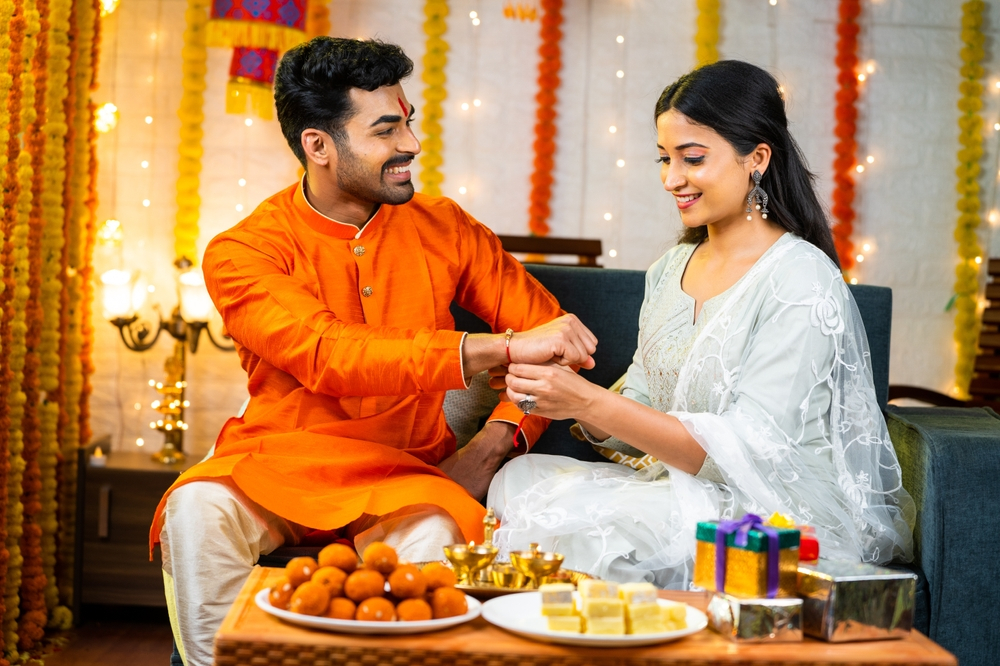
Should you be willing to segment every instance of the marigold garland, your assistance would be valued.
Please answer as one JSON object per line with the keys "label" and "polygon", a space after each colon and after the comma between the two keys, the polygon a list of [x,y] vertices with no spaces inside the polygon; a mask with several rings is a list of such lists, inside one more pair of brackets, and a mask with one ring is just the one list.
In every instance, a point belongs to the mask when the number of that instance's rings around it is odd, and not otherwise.
{"label": "marigold garland", "polygon": [[80,445],[79,403],[82,386],[82,340],[81,303],[83,288],[81,283],[84,237],[87,214],[86,202],[88,181],[90,112],[88,95],[93,74],[91,70],[94,25],[97,15],[89,2],[74,3],[72,26],[73,59],[71,65],[73,75],[70,96],[72,100],[72,141],[66,145],[72,161],[67,197],[69,201],[65,225],[66,242],[64,255],[66,265],[65,330],[62,360],[63,369],[60,444],[62,459],[60,486],[59,547],[57,576],[60,602],[68,607],[73,605],[73,575],[75,531],[76,466],[77,450]]}
{"label": "marigold garland", "polygon": [[982,63],[985,57],[985,36],[982,31],[986,3],[979,0],[972,0],[962,5],[962,21],[961,38],[963,45],[960,54],[963,64],[961,68],[960,98],[957,105],[961,113],[959,120],[959,139],[961,146],[957,154],[959,165],[956,170],[958,199],[956,208],[959,212],[954,237],[958,244],[959,262],[956,267],[954,340],[957,344],[957,359],[955,369],[956,388],[961,397],[967,397],[973,373],[980,325],[977,315],[977,296],[979,289],[979,266],[975,261],[982,253],[976,230],[981,223],[979,189],[980,161],[983,156],[982,118],[979,112],[982,108],[983,85],[980,81],[985,73]]}
{"label": "marigold garland", "polygon": [[538,86],[534,149],[535,154],[532,173],[529,212],[529,228],[532,235],[543,236],[548,234],[550,229],[547,222],[551,214],[550,203],[553,180],[556,128],[556,115],[557,91],[560,85],[562,22],[563,0],[542,0],[541,5],[539,60],[538,71]]}
{"label": "marigold garland", "polygon": [[447,64],[449,44],[443,37],[447,30],[446,18],[449,13],[448,3],[444,0],[426,0],[424,7],[425,20],[423,27],[426,37],[422,79],[426,85],[423,92],[424,104],[422,111],[421,129],[424,135],[420,157],[422,191],[429,196],[442,196],[441,185],[444,180],[444,174],[439,170],[443,163],[443,146],[441,121],[444,116],[443,102],[447,97],[445,68]]}
{"label": "marigold garland", "polygon": [[[23,505],[21,501],[25,463],[23,456],[23,419],[26,396],[23,390],[23,375],[26,353],[26,306],[29,295],[28,283],[29,265],[28,241],[32,202],[32,186],[34,174],[30,149],[19,146],[16,181],[17,209],[9,244],[10,263],[13,267],[13,287],[7,317],[10,321],[9,383],[6,398],[9,406],[10,434],[8,453],[10,464],[7,487],[7,545],[9,560],[5,590],[5,611],[3,622],[5,653],[12,662],[20,659],[17,647],[23,560],[20,543],[23,532]],[[24,30],[20,60],[21,66],[20,128],[30,128],[36,119],[35,98],[35,71],[32,67],[38,35],[41,29],[39,13],[33,0],[23,0]]]}
{"label": "marigold garland", "polygon": [[834,242],[843,271],[847,271],[855,265],[852,239],[853,225],[856,215],[853,205],[855,196],[854,169],[856,165],[857,144],[855,139],[857,114],[856,101],[858,97],[857,50],[859,28],[858,21],[861,11],[860,0],[840,0],[836,62],[838,69],[835,116],[836,122],[834,133],[837,139],[833,164],[834,180],[832,214],[835,220],[832,230]]}
{"label": "marigold garland", "polygon": [[25,337],[26,352],[23,371],[24,413],[22,421],[25,467],[21,500],[24,507],[21,546],[23,559],[21,589],[21,615],[18,627],[18,647],[23,650],[31,649],[43,636],[47,618],[44,590],[46,584],[42,561],[41,544],[42,529],[40,525],[42,478],[39,460],[42,446],[39,414],[42,323],[44,316],[41,304],[42,278],[42,241],[45,223],[45,208],[48,202],[42,200],[47,176],[44,165],[48,142],[46,137],[49,45],[46,36],[49,31],[49,0],[38,0],[37,5],[41,22],[41,30],[33,63],[35,75],[35,122],[25,130],[26,143],[32,158],[33,177],[31,187],[32,201],[28,239],[28,280],[29,296],[26,308],[27,331]]}
{"label": "marigold garland", "polygon": [[[2,592],[5,588],[10,556],[7,547],[7,487],[10,467],[9,458],[10,421],[8,404],[6,398],[10,380],[9,359],[11,348],[10,319],[7,306],[13,294],[13,269],[10,238],[16,218],[17,192],[16,162],[20,149],[19,135],[20,130],[21,70],[21,47],[24,37],[23,9],[18,1],[0,0],[0,25],[8,25],[8,30],[0,36],[0,179],[3,185],[3,200],[0,209],[0,243],[2,247],[0,254],[0,270],[2,274],[0,285],[0,387],[0,578],[0,620],[5,612],[5,601]],[[0,649],[0,666],[7,666],[8,662]]]}
{"label": "marigold garland", "polygon": [[720,0],[697,0],[696,5],[697,9],[696,28],[694,37],[696,66],[698,67],[715,62],[719,59],[718,49],[720,30]]}
{"label": "marigold garland", "polygon": [[199,233],[198,223],[201,200],[199,196],[203,133],[202,124],[204,120],[203,105],[207,66],[206,25],[208,21],[208,0],[188,0],[185,16],[187,23],[183,36],[182,59],[182,94],[178,115],[181,121],[178,172],[176,191],[177,211],[175,221],[175,254],[178,259],[185,258],[194,263],[198,260],[196,245]]}

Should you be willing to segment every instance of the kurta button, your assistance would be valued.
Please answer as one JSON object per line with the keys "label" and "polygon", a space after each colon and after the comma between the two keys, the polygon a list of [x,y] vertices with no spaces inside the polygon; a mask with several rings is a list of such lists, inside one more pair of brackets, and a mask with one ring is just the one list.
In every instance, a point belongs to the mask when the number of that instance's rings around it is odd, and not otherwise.
{"label": "kurta button", "polygon": [[369,286],[365,286],[362,290],[362,294],[364,297],[368,297],[372,296],[373,292],[373,288]]}
{"label": "kurta button", "polygon": [[353,251],[356,256],[360,257],[364,255],[366,251],[364,246],[359,245],[354,247]]}

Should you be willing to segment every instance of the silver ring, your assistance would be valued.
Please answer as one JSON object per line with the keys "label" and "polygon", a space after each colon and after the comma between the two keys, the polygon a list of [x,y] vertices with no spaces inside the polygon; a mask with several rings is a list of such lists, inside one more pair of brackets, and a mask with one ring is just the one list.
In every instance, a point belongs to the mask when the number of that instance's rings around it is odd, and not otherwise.
{"label": "silver ring", "polygon": [[527,415],[533,410],[537,408],[537,404],[532,396],[528,395],[517,403],[518,408],[526,415]]}

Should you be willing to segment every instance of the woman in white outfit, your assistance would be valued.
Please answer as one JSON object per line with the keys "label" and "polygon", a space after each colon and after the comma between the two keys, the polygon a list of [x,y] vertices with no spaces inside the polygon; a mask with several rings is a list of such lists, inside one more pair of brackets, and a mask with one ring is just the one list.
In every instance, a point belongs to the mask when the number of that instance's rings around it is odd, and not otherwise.
{"label": "woman in white outfit", "polygon": [[816,529],[823,557],[882,563],[912,557],[913,502],[901,485],[901,471],[876,400],[865,333],[858,310],[841,274],[829,226],[800,152],[790,132],[776,79],[758,67],[737,61],[723,61],[695,70],[664,89],[655,111],[661,180],[675,201],[686,229],[678,243],[647,271],[637,350],[620,392],[608,391],[559,366],[511,365],[505,378],[494,378],[494,385],[529,412],[555,419],[577,419],[589,440],[626,463],[588,463],[558,456],[526,455],[512,461],[494,478],[487,500],[503,521],[495,539],[504,552],[535,542],[566,555],[565,566],[611,579],[651,581],[662,587],[685,587],[691,580],[697,521],[779,512]]}

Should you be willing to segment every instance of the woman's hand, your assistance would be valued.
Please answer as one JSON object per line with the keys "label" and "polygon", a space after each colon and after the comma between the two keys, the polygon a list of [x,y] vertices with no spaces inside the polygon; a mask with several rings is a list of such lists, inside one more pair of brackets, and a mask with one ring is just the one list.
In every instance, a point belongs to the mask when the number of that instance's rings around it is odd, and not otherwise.
{"label": "woman's hand", "polygon": [[[553,363],[545,365],[515,364],[509,365],[505,379],[507,399],[516,404],[529,395],[537,406],[530,412],[551,419],[564,419],[577,418],[588,412],[595,397],[605,391],[577,374],[570,368]],[[491,387],[497,379],[491,378]]]}

